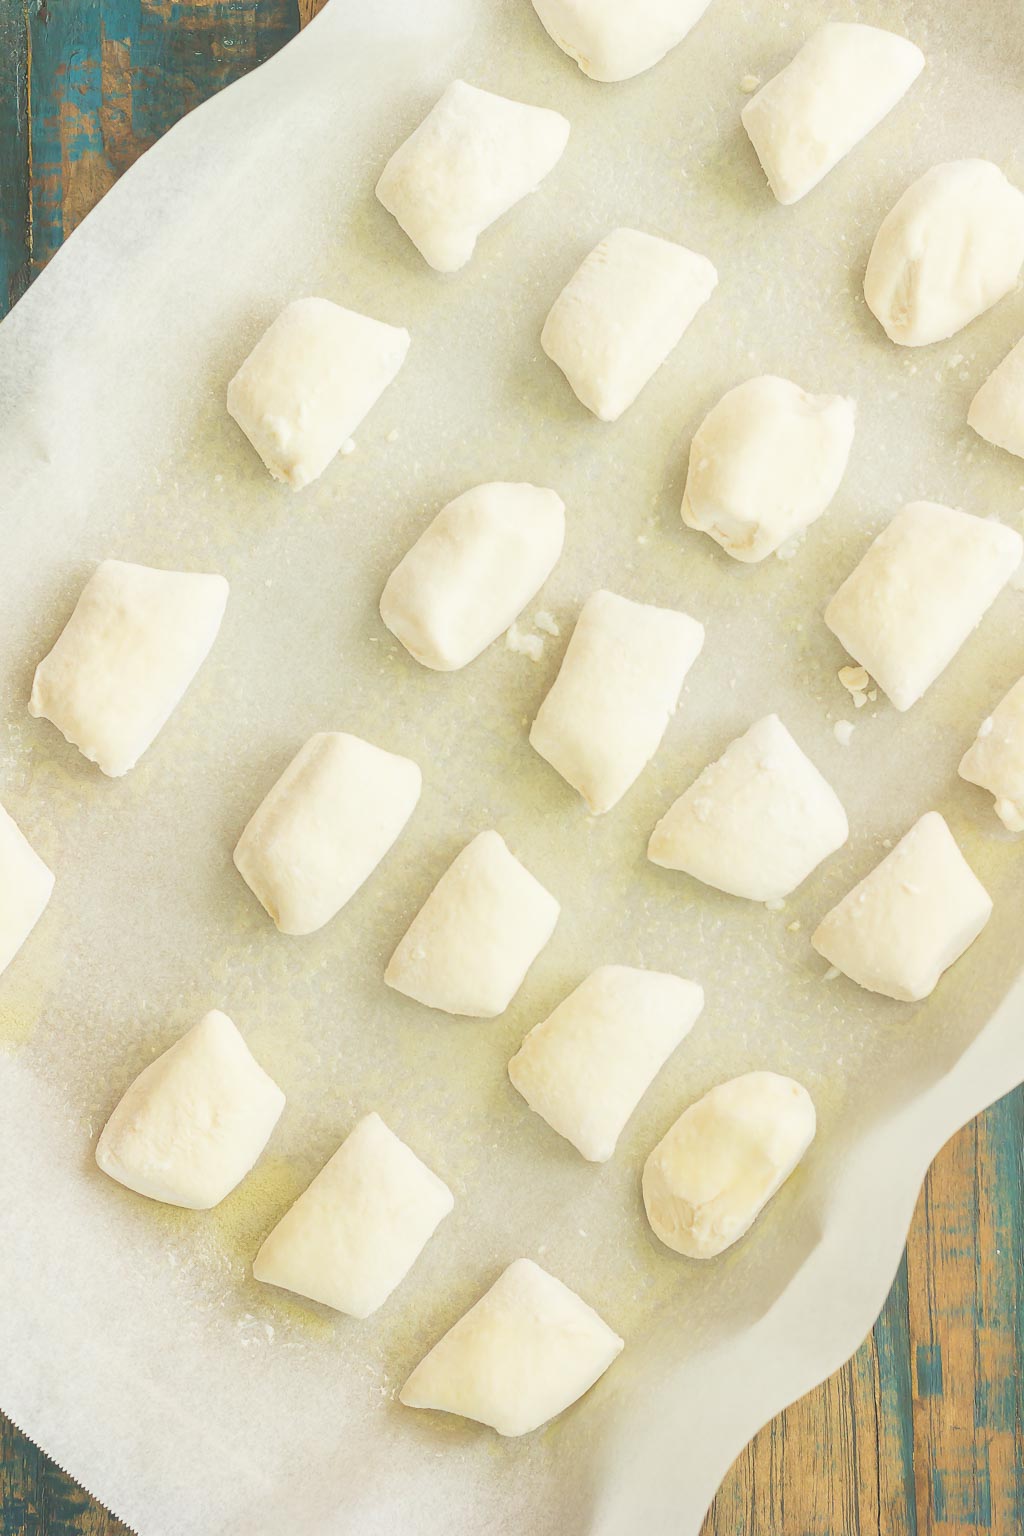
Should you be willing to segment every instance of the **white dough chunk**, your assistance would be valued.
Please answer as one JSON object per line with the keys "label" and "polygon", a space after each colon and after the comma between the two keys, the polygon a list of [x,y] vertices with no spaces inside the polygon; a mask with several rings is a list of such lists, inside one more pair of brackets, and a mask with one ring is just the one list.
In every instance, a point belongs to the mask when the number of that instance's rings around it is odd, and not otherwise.
{"label": "white dough chunk", "polygon": [[616,82],[632,78],[655,65],[686,36],[707,10],[708,0],[604,0],[532,0],[538,16],[553,41],[594,81]]}
{"label": "white dough chunk", "polygon": [[1022,338],[996,368],[974,396],[968,412],[968,424],[981,436],[990,442],[1020,457],[1024,457],[1024,338]]}
{"label": "white dough chunk", "polygon": [[447,1411],[489,1425],[504,1437],[530,1433],[577,1401],[605,1372],[623,1348],[623,1341],[578,1295],[531,1260],[521,1259],[512,1262],[482,1298],[447,1332],[413,1371],[398,1396],[409,1407]]}
{"label": "white dough chunk", "polygon": [[454,1208],[451,1190],[373,1112],[362,1119],[264,1241],[253,1264],[254,1277],[363,1320],[377,1310],[403,1280],[443,1218]]}
{"label": "white dough chunk", "polygon": [[988,161],[971,159],[938,164],[912,183],[883,221],[870,253],[863,287],[868,305],[892,341],[905,346],[922,346],[950,337],[995,304],[1016,286],[1024,256],[1024,193],[1010,183],[999,168]]}
{"label": "white dough chunk", "polygon": [[571,124],[557,112],[513,101],[455,79],[417,129],[391,156],[378,182],[375,193],[434,270],[448,273],[459,269],[471,258],[479,235],[537,186],[559,160],[568,140]]}
{"label": "white dough chunk", "polygon": [[309,297],[291,302],[265,332],[228,385],[227,409],[256,450],[273,477],[298,491],[318,478],[368,414],[402,367],[411,340],[408,331],[354,312],[323,298]]}
{"label": "white dough chunk", "polygon": [[560,912],[559,904],[510,851],[497,831],[480,832],[459,854],[435,886],[390,960],[384,978],[388,986],[426,1005],[453,1014],[490,1019],[503,1013],[520,987],[530,966],[551,937]]}
{"label": "white dough chunk", "polygon": [[959,775],[967,781],[990,791],[995,799],[995,811],[1007,829],[1015,833],[1024,831],[1024,676],[1008,692],[991,715],[982,722],[976,738],[959,765]]}
{"label": "white dough chunk", "polygon": [[622,228],[613,231],[590,252],[553,304],[542,329],[541,342],[546,355],[561,369],[580,401],[604,422],[616,421],[633,402],[676,345],[717,284],[717,271],[708,259],[680,245],[637,230]]}
{"label": "white dough chunk", "polygon": [[813,188],[894,108],[923,69],[925,60],[919,48],[902,36],[865,24],[831,22],[814,31],[787,66],[756,93],[742,111],[741,118],[777,200],[786,206],[797,202]]}
{"label": "white dough chunk", "polygon": [[101,563],[84,587],[74,611],[51,651],[36,667],[28,713],[50,720],[81,753],[109,776],[120,777],[130,770],[158,735],[209,652],[218,633],[228,597],[228,582],[219,575],[172,572],[109,559]]}
{"label": "white dough chunk", "polygon": [[386,583],[379,607],[383,622],[417,661],[433,670],[452,671],[466,666],[512,624],[546,581],[561,554],[565,530],[564,503],[554,491],[528,484],[488,483],[465,492],[442,509],[397,566]]}
{"label": "white dough chunk", "polygon": [[657,749],[678,702],[685,677],[704,644],[704,626],[682,612],[638,603],[601,589],[585,601],[554,684],[542,704],[529,734],[532,747],[581,794],[592,813],[601,814],[612,808],[635,781]]}
{"label": "white dough chunk", "polygon": [[346,904],[384,857],[404,827],[419,799],[422,777],[418,764],[349,734],[336,732],[315,734],[297,754],[250,819],[234,851],[234,864],[282,933],[307,935],[322,927]]}
{"label": "white dough chunk", "polygon": [[690,1258],[711,1259],[726,1250],[744,1235],[797,1166],[815,1137],[816,1117],[813,1102],[804,1087],[790,1078],[759,1070],[718,1085],[685,1111],[646,1160],[642,1184],[645,1208],[653,1231],[667,1247]]}
{"label": "white dough chunk", "polygon": [[728,391],[709,412],[692,440],[681,514],[685,525],[708,534],[728,553],[742,562],[759,562],[818,519],[825,511],[838,490],[847,465],[855,429],[856,407],[854,400],[836,395],[811,395],[784,378],[768,375],[748,380]]}
{"label": "white dough chunk", "polygon": [[700,986],[679,976],[617,965],[600,966],[527,1035],[508,1067],[510,1080],[529,1106],[591,1162],[605,1162],[613,1155],[619,1135],[662,1066],[694,1024],[703,1007],[704,995]]}
{"label": "white dough chunk", "polygon": [[942,975],[977,938],[990,917],[993,903],[964,858],[943,817],[935,811],[924,814],[883,860],[828,913],[812,936],[812,946],[837,969],[865,989],[902,1001],[918,1001],[930,995]]}
{"label": "white dough chunk", "polygon": [[215,1009],[152,1063],[133,1082],[113,1112],[98,1141],[95,1158],[102,1171],[134,1191],[161,1202],[196,1210],[212,1209],[234,1189],[259,1158],[284,1108],[285,1096],[253,1058],[237,1028],[227,1016]]}
{"label": "white dough chunk", "polygon": [[54,875],[32,847],[6,809],[0,804],[0,975],[11,963],[41,916],[50,899],[55,883]]}
{"label": "white dough chunk", "polygon": [[1024,546],[1019,534],[1004,525],[931,502],[913,502],[904,507],[877,537],[826,607],[825,622],[847,650],[876,681],[899,711],[908,710],[946,668],[1019,566]]}
{"label": "white dough chunk", "polygon": [[791,894],[821,863],[847,841],[849,830],[846,814],[835,792],[775,714],[766,716],[730,744],[721,758],[705,768],[656,825],[648,846],[648,856],[655,864],[685,872],[723,892],[761,902],[780,900]]}

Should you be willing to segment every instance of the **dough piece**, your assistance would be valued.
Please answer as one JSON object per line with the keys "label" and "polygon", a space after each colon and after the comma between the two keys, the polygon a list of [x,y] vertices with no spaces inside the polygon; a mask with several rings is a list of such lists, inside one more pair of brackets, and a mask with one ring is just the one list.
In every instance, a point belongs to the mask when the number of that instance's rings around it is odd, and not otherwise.
{"label": "dough piece", "polygon": [[757,92],[742,110],[741,118],[777,200],[786,206],[798,201],[815,186],[895,107],[925,66],[924,54],[907,38],[869,25],[831,22],[813,32],[788,65]]}
{"label": "dough piece", "polygon": [[252,816],[234,851],[234,864],[282,933],[306,935],[322,927],[346,904],[382,860],[406,824],[419,799],[422,777],[418,764],[347,733],[316,733],[300,750]]}
{"label": "dough piece", "polygon": [[50,652],[36,667],[28,713],[50,720],[81,753],[109,776],[118,777],[129,771],[152,743],[183,696],[216,639],[227,601],[229,583],[219,575],[180,573],[112,560],[102,561],[84,587],[74,611]]}
{"label": "dough piece", "polygon": [[1024,457],[1024,338],[1022,338],[990,375],[973,398],[968,414],[968,423],[977,433],[990,442],[1020,457]]}
{"label": "dough piece", "polygon": [[965,780],[989,790],[995,798],[995,811],[1007,830],[1016,833],[1024,831],[1024,676],[1008,691],[991,716],[982,722],[974,742],[961,761],[958,774]]}
{"label": "dough piece", "polygon": [[1024,547],[1020,534],[1004,525],[931,502],[913,502],[904,507],[875,540],[828,604],[824,621],[855,660],[866,669],[900,712],[910,708],[950,663],[1018,567]]}
{"label": "dough piece", "polygon": [[534,7],[544,27],[556,44],[592,79],[610,83],[632,78],[652,67],[684,39],[706,10],[710,0],[634,0],[628,4],[621,0],[534,0]]}
{"label": "dough piece", "polygon": [[560,913],[559,904],[509,850],[497,831],[486,831],[477,835],[459,854],[432,891],[391,958],[383,979],[394,989],[426,1005],[454,1014],[490,1019],[503,1013],[520,987],[529,968],[551,936]]}
{"label": "dough piece", "polygon": [[811,395],[784,378],[768,375],[746,381],[727,392],[707,415],[693,438],[681,512],[685,525],[708,534],[740,562],[758,562],[818,519],[830,505],[844,475],[854,435],[856,408],[854,400],[836,395]]}
{"label": "dough piece", "polygon": [[577,1401],[604,1373],[623,1348],[623,1342],[578,1295],[531,1260],[521,1259],[512,1262],[482,1298],[447,1332],[413,1371],[398,1396],[409,1407],[443,1410],[487,1424],[504,1436],[517,1436],[533,1431]]}
{"label": "dough piece", "polygon": [[835,792],[774,713],[761,719],[730,744],[721,758],[706,767],[657,824],[649,842],[648,857],[659,866],[682,871],[726,893],[761,902],[780,900],[789,895],[827,858],[846,842],[849,832],[846,814]]}
{"label": "dough piece", "polygon": [[530,732],[530,743],[581,795],[592,813],[601,814],[612,808],[635,781],[657,749],[677,705],[685,677],[704,644],[703,625],[681,612],[638,603],[601,589],[585,601],[554,684],[544,700]]}
{"label": "dough piece", "polygon": [[935,811],[924,814],[884,859],[827,914],[811,938],[812,945],[828,962],[865,989],[903,1001],[918,1001],[930,995],[942,974],[971,946],[986,924],[993,908],[991,899],[966,862],[943,817]]}
{"label": "dough piece", "polygon": [[565,530],[564,504],[555,492],[528,484],[496,483],[479,485],[453,500],[440,511],[388,578],[379,606],[385,624],[419,663],[439,671],[454,671],[468,664],[509,627],[544,584],[561,554]]}
{"label": "dough piece", "polygon": [[299,490],[318,478],[368,414],[402,367],[410,344],[409,331],[372,319],[322,298],[310,297],[291,302],[264,333],[227,387],[227,409],[253,445],[273,477]]}
{"label": "dough piece", "polygon": [[1016,286],[1024,256],[1024,194],[1009,182],[1000,169],[988,161],[971,159],[938,164],[912,184],[884,219],[870,253],[864,283],[866,302],[892,341],[905,346],[922,346],[950,337],[995,304]]}
{"label": "dough piece", "polygon": [[513,101],[455,79],[415,132],[393,153],[377,183],[376,194],[433,269],[442,272],[455,272],[471,258],[479,235],[537,186],[559,160],[569,137],[570,123],[557,112]]}
{"label": "dough piece", "polygon": [[364,1117],[266,1238],[253,1262],[254,1277],[363,1320],[377,1310],[404,1279],[443,1218],[454,1208],[450,1190],[374,1112]]}
{"label": "dough piece", "polygon": [[4,807],[0,804],[0,975],[10,965],[47,906],[55,884],[54,875],[34,850]]}
{"label": "dough piece", "polygon": [[622,228],[614,230],[591,251],[553,304],[542,329],[541,344],[548,357],[561,369],[580,401],[604,422],[616,421],[633,402],[677,344],[718,283],[717,271],[709,260],[680,245],[637,230]]}
{"label": "dough piece", "polygon": [[591,1162],[604,1162],[613,1155],[619,1135],[662,1066],[694,1024],[703,1007],[704,995],[699,985],[674,975],[616,965],[600,966],[529,1033],[508,1067],[509,1077],[530,1107]]}
{"label": "dough piece", "polygon": [[125,1093],[104,1128],[96,1148],[96,1162],[105,1173],[134,1191],[155,1200],[198,1211],[216,1206],[240,1183],[262,1152],[284,1108],[285,1095],[255,1061],[232,1020],[215,1009],[140,1073]]}
{"label": "dough piece", "polygon": [[643,1198],[649,1222],[657,1237],[675,1252],[697,1259],[714,1258],[745,1235],[766,1205],[790,1176],[815,1137],[816,1113],[808,1092],[793,1079],[759,1070],[718,1085],[684,1112],[647,1159],[643,1174]]}

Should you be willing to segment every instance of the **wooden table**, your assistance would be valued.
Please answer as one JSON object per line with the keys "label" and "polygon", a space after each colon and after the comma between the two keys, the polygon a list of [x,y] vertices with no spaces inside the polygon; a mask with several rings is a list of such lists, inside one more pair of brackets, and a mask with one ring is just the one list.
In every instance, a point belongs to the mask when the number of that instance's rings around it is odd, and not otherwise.
{"label": "wooden table", "polygon": [[[1018,1090],[961,1133],[938,1158],[917,1208],[904,1261],[873,1334],[843,1370],[768,1426],[738,1460],[717,1498],[704,1536],[950,1536],[954,1532],[1016,1536],[1024,1529],[1024,1449],[1022,1439],[1024,1343],[1024,1093]],[[28,0],[0,0],[0,313],[15,302],[64,239],[123,170],[183,113],[279,49],[324,0]],[[110,1536],[127,1531],[0,1415],[0,1531],[3,1536]]]}

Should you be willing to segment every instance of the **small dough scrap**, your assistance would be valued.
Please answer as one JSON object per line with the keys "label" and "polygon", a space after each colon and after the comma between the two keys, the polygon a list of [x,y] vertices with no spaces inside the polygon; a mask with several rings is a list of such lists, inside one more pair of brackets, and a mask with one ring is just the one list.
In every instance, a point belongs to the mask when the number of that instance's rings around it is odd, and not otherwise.
{"label": "small dough scrap", "polygon": [[215,1009],[140,1073],[117,1105],[99,1138],[95,1156],[101,1170],[128,1188],[157,1201],[198,1211],[214,1207],[237,1186],[259,1158],[283,1110],[286,1096],[255,1061],[232,1020]]}
{"label": "small dough scrap", "polygon": [[1010,183],[998,167],[985,160],[967,159],[935,165],[909,187],[883,221],[871,250],[864,280],[865,299],[892,342],[915,348],[951,337],[1015,288],[1024,258],[1024,193]]}
{"label": "small dough scrap", "polygon": [[703,1008],[704,996],[701,986],[675,975],[617,965],[604,965],[593,972],[540,1023],[529,1032],[507,1068],[512,1083],[530,1107],[591,1162],[605,1162],[613,1155],[619,1135],[662,1066],[692,1027]]}
{"label": "small dough scrap", "polygon": [[761,561],[816,521],[831,504],[845,472],[855,431],[856,403],[839,395],[811,395],[784,378],[768,375],[748,380],[728,391],[708,413],[692,440],[681,514],[685,525],[707,533],[733,557],[744,562]]}
{"label": "small dough scrap", "polygon": [[375,193],[434,270],[447,273],[461,269],[472,256],[479,235],[537,186],[557,163],[568,141],[570,124],[560,113],[508,99],[455,79],[417,129],[391,156],[378,182]]}
{"label": "small dough scrap", "polygon": [[71,616],[49,654],[36,667],[28,713],[50,720],[81,753],[109,776],[118,777],[129,771],[152,743],[186,691],[217,637],[228,596],[228,582],[220,575],[172,572],[114,560],[102,561],[88,581]]}
{"label": "small dough scrap", "polygon": [[628,4],[621,0],[532,0],[538,16],[552,40],[594,81],[615,82],[630,79],[652,67],[685,38],[705,12],[711,0],[633,0]]}
{"label": "small dough scrap", "polygon": [[684,1112],[646,1160],[642,1184],[646,1212],[655,1235],[671,1249],[690,1258],[709,1259],[719,1255],[744,1236],[802,1159],[816,1133],[816,1114],[810,1095],[797,1081],[771,1072],[755,1071],[716,1086]]}
{"label": "small dough scrap", "polygon": [[530,732],[530,745],[580,793],[592,814],[602,814],[613,807],[634,782],[656,752],[679,699],[685,677],[704,644],[704,626],[684,613],[639,603],[601,589],[585,601],[554,684],[541,705]]}
{"label": "small dough scrap", "polygon": [[481,1018],[497,1017],[509,1006],[534,960],[550,939],[560,912],[559,903],[512,854],[499,834],[493,830],[480,833],[462,850],[434,888],[392,956],[385,973],[386,984],[412,999],[449,1013]]}
{"label": "small dough scrap", "polygon": [[968,412],[968,423],[977,433],[988,441],[1020,457],[1024,457],[1024,338],[1022,338],[995,369],[975,394]]}
{"label": "small dough scrap", "polygon": [[379,606],[383,622],[419,663],[438,671],[456,671],[472,661],[513,623],[542,587],[561,555],[565,529],[564,504],[555,491],[526,484],[488,483],[464,492],[440,511],[388,578]]}
{"label": "small dough scrap", "polygon": [[789,895],[827,858],[845,844],[849,834],[847,816],[835,792],[775,714],[762,718],[729,745],[722,757],[705,768],[656,825],[648,845],[648,858],[660,866],[683,871],[724,892],[758,902],[778,902]]}
{"label": "small dough scrap", "polygon": [[943,817],[935,811],[924,814],[879,864],[828,913],[812,936],[812,946],[833,966],[865,989],[902,1001],[919,1001],[931,994],[944,971],[954,964],[980,934],[992,912],[992,901],[965,860]]}
{"label": "small dough scrap", "polygon": [[605,1372],[624,1347],[623,1341],[577,1294],[528,1258],[514,1261],[475,1305],[456,1322],[413,1371],[398,1395],[405,1406],[451,1412],[491,1426],[503,1437],[530,1433],[577,1401]]}
{"label": "small dough scrap", "polygon": [[402,367],[410,344],[409,332],[342,307],[324,298],[308,297],[291,302],[264,333],[228,385],[227,408],[274,478],[299,490],[318,478],[340,451],[349,452],[348,441]]}
{"label": "small dough scrap", "polygon": [[990,716],[982,722],[974,742],[961,760],[958,774],[967,781],[989,790],[995,798],[995,812],[1008,830],[1015,833],[1024,832],[1024,676],[1007,693]]}
{"label": "small dough scrap", "polygon": [[374,1112],[363,1118],[265,1239],[253,1264],[253,1275],[259,1281],[285,1289],[362,1320],[376,1311],[404,1279],[443,1218],[454,1208],[451,1191]]}
{"label": "small dough scrap", "polygon": [[778,202],[790,206],[808,193],[894,108],[924,68],[924,56],[916,45],[899,35],[865,24],[829,22],[812,33],[789,64],[760,90],[743,109],[741,118]]}
{"label": "small dough scrap", "polygon": [[909,710],[950,663],[1020,564],[1024,543],[1019,534],[1001,523],[923,500],[906,505],[880,533],[825,608],[825,622],[852,657],[864,667],[899,711]]}
{"label": "small dough scrap", "polygon": [[344,732],[318,733],[306,742],[254,813],[234,849],[234,864],[282,933],[308,935],[325,925],[351,898],[386,855],[414,811],[423,779],[418,764]]}
{"label": "small dough scrap", "polygon": [[707,302],[719,279],[711,261],[683,246],[634,229],[622,228],[614,230],[590,252],[553,304],[542,329],[541,344],[548,357],[561,369],[580,401],[602,421],[613,422],[625,412],[679,342],[700,308]]}
{"label": "small dough scrap", "polygon": [[0,804],[0,975],[10,965],[46,908],[55,885],[55,877],[33,848],[5,808]]}

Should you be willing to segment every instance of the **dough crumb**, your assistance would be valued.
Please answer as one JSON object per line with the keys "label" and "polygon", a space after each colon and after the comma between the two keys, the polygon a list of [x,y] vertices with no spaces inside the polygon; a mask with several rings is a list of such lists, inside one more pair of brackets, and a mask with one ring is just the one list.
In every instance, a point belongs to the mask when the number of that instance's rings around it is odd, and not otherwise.
{"label": "dough crumb", "polygon": [[800,919],[797,919],[787,925],[787,931],[793,933],[800,932],[802,925]]}
{"label": "dough crumb", "polygon": [[527,656],[534,664],[542,659],[545,643],[542,637],[534,634],[527,634],[518,628],[518,624],[514,622],[507,631],[505,641],[506,647],[509,651]]}
{"label": "dough crumb", "polygon": [[865,692],[870,684],[870,677],[866,669],[860,666],[852,666],[848,665],[839,669],[838,678],[843,687],[853,694]]}
{"label": "dough crumb", "polygon": [[849,745],[855,728],[853,723],[844,719],[836,720],[833,728],[836,739],[840,745],[845,746]]}
{"label": "dough crumb", "polygon": [[824,974],[823,981],[830,982],[838,978],[841,973],[837,966],[830,966],[828,970]]}
{"label": "dough crumb", "polygon": [[785,901],[780,898],[773,898],[766,901],[764,904],[767,910],[771,912],[778,912],[784,910],[785,906]]}
{"label": "dough crumb", "polygon": [[803,529],[793,535],[780,546],[775,552],[778,559],[785,561],[793,559],[799,551],[804,541],[806,530]]}
{"label": "dough crumb", "polygon": [[399,432],[397,428],[392,428],[386,435],[386,442],[393,443],[397,441],[399,437]]}
{"label": "dough crumb", "polygon": [[546,610],[540,610],[534,616],[534,627],[546,634],[556,638],[560,635],[560,628],[552,613]]}
{"label": "dough crumb", "polygon": [[751,73],[747,73],[742,78],[740,82],[740,90],[745,94],[751,94],[757,89],[760,84],[759,77]]}
{"label": "dough crumb", "polygon": [[343,443],[340,451],[343,456],[348,456],[355,452],[356,448],[356,444],[354,440],[350,438]]}

